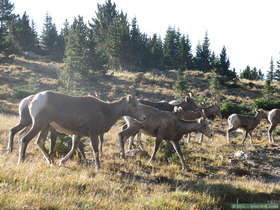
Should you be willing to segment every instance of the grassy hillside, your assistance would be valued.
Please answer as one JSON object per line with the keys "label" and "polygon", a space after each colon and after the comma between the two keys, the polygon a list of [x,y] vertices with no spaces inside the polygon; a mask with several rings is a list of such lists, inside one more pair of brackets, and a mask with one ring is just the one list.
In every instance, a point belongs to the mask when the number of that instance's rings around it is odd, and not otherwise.
{"label": "grassy hillside", "polygon": [[[140,152],[135,156],[129,157],[125,160],[120,159],[117,134],[120,130],[120,121],[105,135],[104,154],[101,159],[102,168],[100,172],[96,173],[94,167],[79,164],[76,157],[66,163],[66,167],[51,166],[47,165],[36,145],[32,142],[27,149],[27,161],[17,167],[17,140],[14,144],[16,148],[14,154],[6,154],[4,150],[0,152],[0,209],[7,209],[172,209],[229,209],[228,205],[232,203],[256,202],[280,202],[280,176],[279,141],[277,137],[275,145],[268,145],[266,133],[267,124],[264,120],[254,133],[253,146],[248,143],[242,148],[241,141],[242,137],[239,133],[232,134],[233,146],[228,145],[225,137],[226,121],[218,119],[213,123],[212,128],[215,134],[212,139],[205,138],[203,144],[198,144],[198,136],[193,134],[192,142],[188,144],[182,139],[183,152],[189,168],[185,171],[181,171],[180,162],[175,153],[166,158],[163,144],[154,162],[150,165],[148,161],[155,139],[151,137],[144,137],[144,144],[146,152]],[[7,142],[8,134],[8,129],[17,123],[17,104],[23,95],[41,90],[58,88],[57,73],[63,64],[30,60],[17,57],[13,63],[0,65],[0,148],[4,148]],[[156,100],[172,100],[172,86],[176,78],[176,71],[170,71],[163,75],[157,72],[151,73],[135,73],[108,71],[105,75],[101,73],[95,74],[91,79],[91,83],[84,84],[78,92],[82,95],[96,90],[101,93],[101,98],[111,100],[127,93],[130,86],[134,86],[140,96]],[[260,97],[260,87],[264,84],[260,82],[250,87],[249,81],[241,81],[236,88],[223,87],[223,97],[248,104],[252,103],[253,99]],[[202,95],[207,95],[208,80],[212,75],[189,70],[186,74],[189,86],[195,97]],[[235,157],[235,152],[243,150],[247,156]],[[88,158],[92,159],[91,148],[87,145],[86,149]],[[88,140],[84,138],[85,144],[89,144]]]}

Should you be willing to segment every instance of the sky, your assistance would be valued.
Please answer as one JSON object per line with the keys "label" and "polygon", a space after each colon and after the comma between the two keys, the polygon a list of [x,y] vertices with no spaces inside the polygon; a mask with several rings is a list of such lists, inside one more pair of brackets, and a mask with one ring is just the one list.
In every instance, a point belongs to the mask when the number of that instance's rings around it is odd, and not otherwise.
{"label": "sky", "polygon": [[[163,39],[169,26],[179,29],[182,34],[189,35],[192,45],[192,51],[194,55],[198,43],[203,41],[206,31],[210,40],[210,49],[219,54],[223,46],[225,46],[231,63],[231,68],[236,68],[237,72],[247,66],[256,67],[265,72],[269,69],[271,58],[275,61],[280,60],[280,0],[171,0],[111,0],[117,4],[117,9],[127,13],[129,20],[136,16],[141,31],[151,35],[155,33],[160,34]],[[97,3],[103,4],[106,0],[82,0],[78,1],[66,0],[50,0],[46,1],[32,0],[10,0],[15,6],[15,13],[22,15],[25,10],[29,16],[35,23],[39,32],[41,32],[44,20],[47,13],[51,16],[58,29],[62,27],[66,19],[71,22],[73,18],[79,15],[83,16],[85,21],[89,21],[95,17],[95,12],[97,8]]]}

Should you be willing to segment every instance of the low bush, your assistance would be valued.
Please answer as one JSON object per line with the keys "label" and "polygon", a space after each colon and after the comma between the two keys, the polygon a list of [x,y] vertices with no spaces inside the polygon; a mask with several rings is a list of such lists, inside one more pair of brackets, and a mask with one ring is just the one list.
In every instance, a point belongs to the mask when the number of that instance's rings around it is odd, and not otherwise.
{"label": "low bush", "polygon": [[223,118],[227,118],[232,114],[236,113],[237,114],[251,114],[252,112],[246,105],[242,103],[240,104],[235,103],[231,101],[227,101],[223,103],[222,102],[220,109],[221,107],[221,110]]}
{"label": "low bush", "polygon": [[276,108],[280,109],[280,100],[275,100],[268,98],[259,98],[255,100],[254,99],[253,106],[254,108],[259,109],[270,110]]}

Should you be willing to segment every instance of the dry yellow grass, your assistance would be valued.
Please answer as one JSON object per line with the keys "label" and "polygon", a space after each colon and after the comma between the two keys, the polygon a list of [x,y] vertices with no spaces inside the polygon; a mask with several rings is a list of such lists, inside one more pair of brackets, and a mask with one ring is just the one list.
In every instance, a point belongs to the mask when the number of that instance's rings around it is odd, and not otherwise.
{"label": "dry yellow grass", "polygon": [[[206,138],[202,145],[197,144],[197,139],[193,138],[192,143],[183,145],[184,154],[188,162],[189,169],[181,172],[179,160],[175,158],[167,162],[159,158],[152,164],[148,164],[148,157],[131,157],[126,160],[120,160],[116,133],[120,130],[119,122],[105,135],[104,155],[102,159],[102,168],[97,174],[94,167],[79,165],[75,158],[67,163],[66,167],[48,166],[34,142],[30,144],[27,151],[28,155],[25,163],[17,166],[17,148],[13,154],[0,153],[0,209],[7,209],[138,209],[219,209],[227,203],[246,202],[262,202],[275,201],[280,198],[280,187],[279,183],[256,177],[245,176],[241,177],[229,174],[228,170],[231,166],[229,160],[237,149],[241,149],[240,139],[234,138],[235,148],[227,145],[223,134],[216,134],[212,140]],[[17,116],[1,115],[1,124],[0,147],[6,146],[8,128],[17,123]],[[151,154],[152,147],[151,138],[144,137],[147,150]],[[246,151],[252,151],[257,150],[255,146],[246,145]],[[249,170],[241,160],[236,166]],[[267,140],[263,136],[260,140],[262,144]],[[88,159],[92,157],[91,153],[88,153]]]}
{"label": "dry yellow grass", "polygon": [[[79,165],[75,157],[67,163],[66,167],[48,166],[33,139],[27,150],[27,161],[17,167],[18,140],[15,141],[15,153],[8,154],[0,150],[0,209],[221,209],[227,203],[258,202],[279,202],[280,194],[280,170],[278,152],[280,148],[276,145],[268,145],[266,131],[267,123],[263,122],[254,133],[254,146],[248,143],[242,148],[240,134],[232,134],[233,146],[228,145],[225,137],[226,121],[218,120],[212,127],[215,133],[214,139],[205,139],[202,145],[198,144],[197,136],[193,136],[191,143],[186,145],[182,139],[182,147],[189,169],[181,172],[180,161],[174,153],[166,161],[163,149],[157,154],[156,161],[151,164],[147,163],[149,156],[144,156],[129,157],[125,160],[120,159],[117,135],[120,129],[120,123],[116,124],[105,136],[104,154],[102,158],[102,168],[97,174],[94,167]],[[83,95],[95,90],[101,93],[101,98],[113,100],[129,92],[128,87],[133,86],[141,97],[145,97],[156,100],[172,99],[172,86],[176,77],[176,71],[172,70],[163,75],[157,72],[151,73],[134,73],[109,70],[106,75],[98,74],[94,75],[93,82],[84,86]],[[0,104],[4,111],[17,111],[17,104],[21,98],[15,99],[12,95],[14,89],[28,83],[26,73],[33,79],[38,78],[40,85],[44,88],[57,85],[56,72],[64,65],[54,63],[30,60],[17,57],[15,62],[11,65],[0,65]],[[191,90],[195,96],[202,94],[208,87],[207,79],[212,77],[211,73],[203,74],[197,71],[185,71],[186,77]],[[225,91],[226,98],[231,98],[244,103],[251,103],[253,98],[258,94],[254,88],[251,90],[245,87],[248,81],[241,81],[239,89]],[[18,117],[13,115],[0,114],[0,148],[5,148],[7,143],[9,129],[18,122]],[[234,158],[234,153],[241,149],[252,156],[247,160],[239,160]],[[150,155],[155,138],[144,137],[145,148]],[[87,144],[87,158],[92,160],[92,152]]]}

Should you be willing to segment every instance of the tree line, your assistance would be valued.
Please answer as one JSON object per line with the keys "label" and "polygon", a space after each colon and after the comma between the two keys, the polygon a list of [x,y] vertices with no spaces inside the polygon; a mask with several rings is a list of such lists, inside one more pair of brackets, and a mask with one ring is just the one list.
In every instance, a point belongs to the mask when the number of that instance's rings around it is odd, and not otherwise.
{"label": "tree line", "polygon": [[[94,17],[86,24],[82,16],[75,17],[72,23],[68,23],[67,19],[59,32],[51,17],[47,14],[45,17],[43,29],[39,36],[36,30],[35,23],[31,21],[26,11],[22,16],[14,14],[14,4],[7,0],[0,0],[0,52],[6,54],[24,54],[27,50],[40,55],[48,56],[52,60],[65,63],[64,70],[60,76],[66,86],[69,85],[72,78],[86,78],[90,72],[99,70],[114,69],[133,71],[149,71],[155,69],[162,71],[173,69],[183,70],[192,69],[196,69],[204,72],[215,71],[217,74],[231,78],[236,77],[235,69],[230,69],[230,62],[225,46],[218,55],[210,49],[210,41],[206,32],[203,41],[196,46],[194,54],[192,51],[192,45],[189,36],[181,33],[173,27],[168,28],[164,38],[156,34],[149,36],[140,30],[136,17],[134,17],[130,23],[125,12],[117,9],[117,5],[110,0],[108,0],[103,4],[98,4]],[[250,79],[263,79],[263,75],[261,71],[248,67],[241,72],[240,77]],[[278,64],[276,72],[280,72],[280,65]]]}

